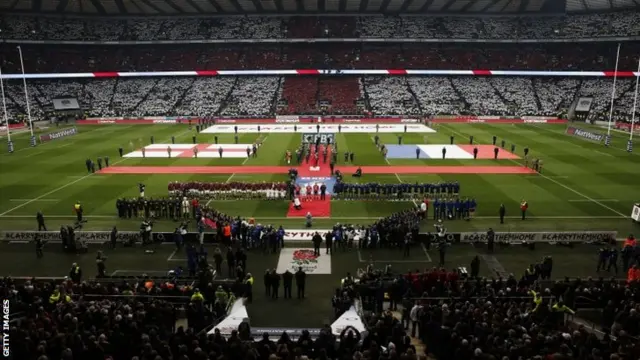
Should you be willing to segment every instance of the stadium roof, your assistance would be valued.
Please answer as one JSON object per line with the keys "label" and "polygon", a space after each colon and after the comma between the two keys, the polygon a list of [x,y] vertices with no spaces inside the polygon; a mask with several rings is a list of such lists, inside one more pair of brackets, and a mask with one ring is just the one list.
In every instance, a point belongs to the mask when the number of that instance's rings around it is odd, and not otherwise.
{"label": "stadium roof", "polygon": [[55,13],[68,15],[73,14],[98,15],[190,15],[213,14],[280,14],[357,13],[384,13],[441,14],[445,13],[480,14],[549,13],[578,12],[596,12],[635,8],[640,9],[640,0],[0,0],[0,12]]}

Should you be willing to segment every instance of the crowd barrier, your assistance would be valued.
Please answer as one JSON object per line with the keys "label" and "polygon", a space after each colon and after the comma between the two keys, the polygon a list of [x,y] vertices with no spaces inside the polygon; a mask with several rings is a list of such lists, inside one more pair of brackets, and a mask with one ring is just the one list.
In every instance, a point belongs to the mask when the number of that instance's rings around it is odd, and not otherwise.
{"label": "crowd barrier", "polygon": [[[558,232],[495,232],[495,242],[512,244],[529,243],[593,243],[608,242],[617,238],[617,231],[560,231]],[[0,241],[19,243],[33,242],[37,234],[43,241],[54,243],[61,243],[60,233],[56,231],[4,231],[0,232]],[[487,232],[454,232],[445,234],[446,240],[451,243],[484,243],[487,239]],[[310,242],[316,232],[323,234],[331,229],[286,229],[283,240],[295,242]],[[101,244],[111,241],[111,231],[76,231],[75,236],[76,241],[80,240],[92,244]],[[120,231],[117,235],[117,242],[138,242],[140,238],[140,233],[136,231]],[[173,243],[173,232],[152,232],[152,242],[163,243]],[[199,234],[195,232],[190,232],[182,236],[185,242],[198,242]],[[419,242],[434,241],[436,234],[430,233],[421,233],[418,238]],[[210,243],[217,242],[216,232],[205,232],[204,241]],[[359,241],[361,235],[357,235],[355,240]]]}
{"label": "crowd barrier", "polygon": [[502,76],[535,77],[631,77],[640,76],[640,72],[626,71],[543,71],[517,70],[451,70],[391,69],[383,70],[361,69],[292,69],[290,70],[213,70],[134,72],[99,72],[77,73],[42,73],[18,74],[1,74],[2,79],[71,79],[78,78],[153,77],[180,77],[203,76],[287,76],[295,75],[306,76],[340,76],[344,75],[353,76],[371,75],[376,76],[403,76],[407,75],[452,76]]}

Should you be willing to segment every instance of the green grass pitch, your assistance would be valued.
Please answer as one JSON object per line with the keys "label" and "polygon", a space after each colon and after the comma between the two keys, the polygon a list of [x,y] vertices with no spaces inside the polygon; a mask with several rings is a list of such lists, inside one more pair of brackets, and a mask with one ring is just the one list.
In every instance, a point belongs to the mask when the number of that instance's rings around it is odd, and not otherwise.
{"label": "green grass pitch", "polygon": [[[467,144],[471,135],[477,144],[490,144],[494,135],[507,142],[507,148],[515,144],[517,154],[522,155],[523,147],[529,147],[532,156],[544,159],[544,170],[542,175],[366,175],[359,181],[396,182],[459,180],[463,195],[475,197],[479,205],[476,219],[470,222],[453,220],[448,226],[451,231],[483,230],[492,225],[496,231],[539,230],[603,230],[616,229],[623,233],[633,232],[636,226],[628,219],[634,202],[640,200],[640,189],[637,185],[640,168],[640,156],[625,152],[626,135],[613,132],[613,144],[609,148],[564,134],[565,125],[529,125],[449,124],[437,126],[437,133],[425,136],[428,144],[449,143],[449,136],[454,136],[456,143]],[[137,229],[138,223],[118,220],[115,216],[115,200],[122,196],[133,197],[137,195],[137,182],[147,184],[147,196],[167,196],[167,183],[176,180],[227,181],[233,174],[215,175],[87,175],[84,165],[85,159],[109,156],[112,165],[147,165],[158,166],[181,165],[285,165],[284,151],[297,148],[301,140],[299,134],[243,134],[238,141],[249,144],[261,136],[264,144],[257,159],[203,159],[119,158],[117,150],[121,145],[127,152],[132,141],[136,147],[147,145],[152,134],[158,143],[169,143],[171,136],[176,136],[176,143],[190,143],[195,132],[182,125],[81,126],[78,135],[29,148],[27,134],[14,135],[17,152],[9,155],[4,147],[0,156],[0,229],[33,229],[36,224],[34,218],[36,210],[42,210],[52,228],[71,221],[73,202],[82,201],[89,220],[86,229],[104,230],[116,223],[120,229]],[[515,160],[484,160],[392,159],[387,162],[375,147],[370,134],[336,134],[341,151],[354,151],[357,165],[470,165],[514,165]],[[332,205],[332,219],[316,219],[319,225],[333,224],[337,221],[365,223],[407,207],[408,203],[396,202],[335,201]],[[300,220],[285,218],[288,203],[284,202],[234,201],[209,204],[230,214],[254,217],[265,222],[281,223],[291,228],[299,227]],[[285,174],[246,175],[235,174],[233,181],[258,181],[285,180]],[[525,222],[517,220],[519,202],[525,198],[530,204],[529,219]],[[510,219],[501,227],[496,220],[500,203],[505,203]],[[404,134],[404,144],[424,144],[425,134]],[[396,134],[380,134],[382,143],[393,144],[397,142]],[[213,143],[213,134],[198,134],[197,141],[201,143]],[[220,143],[233,143],[233,134],[218,135]],[[159,228],[171,229],[173,224],[160,222]]]}
{"label": "green grass pitch", "polygon": [[[621,236],[638,232],[638,226],[629,219],[633,203],[640,200],[640,156],[625,150],[628,134],[614,132],[611,147],[564,135],[566,125],[544,125],[439,124],[436,133],[425,136],[428,144],[448,144],[451,135],[458,144],[468,144],[471,135],[477,144],[491,144],[493,136],[516,146],[516,153],[521,156],[524,147],[529,147],[531,156],[543,159],[544,169],[541,175],[366,175],[359,181],[399,182],[456,180],[460,182],[463,196],[473,196],[479,204],[476,218],[471,221],[448,221],[447,228],[451,231],[485,231],[489,226],[499,231],[617,230]],[[137,183],[145,182],[147,196],[166,196],[168,182],[195,180],[225,182],[232,175],[120,175],[86,174],[85,159],[109,156],[112,166],[227,165],[285,165],[284,151],[297,148],[301,140],[299,134],[241,134],[239,143],[250,143],[261,137],[264,143],[257,159],[123,159],[118,156],[118,146],[128,151],[131,141],[137,147],[148,144],[152,134],[157,143],[168,143],[173,135],[178,143],[189,143],[195,134],[199,143],[213,143],[213,134],[196,134],[185,125],[79,126],[79,134],[29,148],[28,133],[14,134],[16,153],[8,154],[5,146],[0,151],[0,230],[33,230],[37,228],[35,214],[39,209],[44,212],[48,228],[54,230],[73,221],[72,207],[75,201],[82,201],[88,221],[86,230],[108,230],[115,224],[121,230],[138,230],[138,221],[118,220],[114,203],[118,197],[137,197]],[[308,299],[303,302],[265,299],[262,294],[261,276],[265,269],[277,267],[278,255],[249,254],[249,269],[257,277],[256,303],[261,306],[248,309],[255,326],[316,326],[330,320],[330,295],[346,271],[354,272],[372,259],[379,266],[390,263],[399,270],[432,268],[438,254],[417,247],[409,259],[402,259],[400,251],[358,252],[337,253],[332,256],[332,275],[313,275],[309,281]],[[547,255],[554,255],[556,276],[595,276],[596,249],[589,245],[578,245],[572,249],[540,244],[534,252],[518,247],[499,250],[495,256],[507,271],[520,275],[526,265]],[[93,255],[69,255],[46,248],[44,259],[37,261],[31,244],[2,244],[0,252],[0,273],[15,276],[64,276],[71,262],[78,261],[89,275],[95,274]],[[315,219],[314,226],[320,229],[337,223],[368,223],[413,204],[405,202],[333,201],[331,219]],[[159,244],[154,255],[143,255],[140,249],[107,250],[109,271],[162,272],[185,261],[167,261],[174,248]],[[286,219],[287,202],[227,201],[209,204],[229,214],[255,217],[258,221],[291,228],[302,228],[302,219]],[[388,164],[374,146],[371,134],[346,134],[336,134],[341,151],[354,151],[357,165],[384,165]],[[515,165],[513,160],[407,160],[389,160],[389,165]],[[451,247],[447,259],[447,267],[468,266],[473,256],[485,252],[468,244]],[[249,175],[233,175],[234,181],[258,181],[285,180],[285,174]],[[525,221],[518,220],[518,204],[524,198],[530,203],[529,218]],[[404,134],[404,144],[424,144],[425,134]],[[502,202],[506,205],[508,218],[503,226],[498,223],[498,207]],[[382,143],[397,144],[397,134],[379,134]],[[162,220],[156,224],[156,230],[173,230],[173,221]],[[218,135],[220,143],[233,143],[233,134]],[[481,274],[491,275],[482,262]],[[424,230],[432,229],[431,220],[424,224]],[[276,316],[284,313],[292,316]]]}

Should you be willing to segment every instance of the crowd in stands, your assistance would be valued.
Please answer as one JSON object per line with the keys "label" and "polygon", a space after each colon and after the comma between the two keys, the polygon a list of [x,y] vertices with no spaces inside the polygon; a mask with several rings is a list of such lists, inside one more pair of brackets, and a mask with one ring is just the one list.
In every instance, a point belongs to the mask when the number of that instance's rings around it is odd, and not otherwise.
{"label": "crowd in stands", "polygon": [[[458,43],[418,44],[414,43],[400,44],[393,43],[379,44],[319,44],[255,45],[251,44],[205,45],[163,45],[117,46],[23,45],[22,50],[26,73],[93,72],[130,71],[137,72],[154,71],[232,70],[331,69],[411,69],[466,70],[542,70],[602,71],[615,69],[616,43],[575,43],[570,46],[558,44],[487,44],[483,45]],[[1,64],[4,73],[21,73],[19,52],[8,44],[0,44],[0,51],[3,55]],[[619,69],[629,71],[637,69],[637,54],[640,47],[637,42],[623,43],[620,53]]]}
{"label": "crowd in stands", "polygon": [[[204,343],[211,342],[197,333],[227,314],[227,304],[219,300],[233,301],[233,291],[239,291],[233,284],[229,286],[215,285],[207,279],[201,290],[197,288],[199,279],[183,278],[172,271],[171,276],[157,277],[143,276],[139,278],[130,277],[120,278],[105,277],[94,280],[73,279],[47,280],[33,279],[29,280],[5,278],[0,281],[0,289],[4,299],[9,300],[11,312],[10,344],[11,358],[44,360],[82,358],[103,359],[164,358],[181,358],[186,355],[191,355],[199,346],[191,341],[198,339]],[[187,320],[188,330],[176,327],[176,322],[182,309]],[[219,296],[223,291],[226,296]]]}
{"label": "crowd in stands", "polygon": [[109,19],[105,18],[93,19],[50,17],[36,17],[8,14],[0,18],[0,28],[6,39],[94,41],[100,40],[107,41],[193,40],[224,39],[338,38],[385,38],[456,39],[543,39],[584,38],[640,35],[640,25],[637,21],[637,13],[631,11],[599,14],[577,14],[564,16],[500,17],[475,18],[450,16],[436,17],[252,17],[197,18],[187,19]]}
{"label": "crowd in stands", "polygon": [[[636,359],[640,352],[637,302],[640,298],[640,282],[624,283],[616,280],[588,279],[541,280],[527,272],[519,279],[511,275],[507,278],[489,279],[477,277],[477,269],[471,278],[456,269],[449,271],[442,268],[394,275],[390,265],[383,271],[376,271],[371,264],[360,276],[359,288],[365,302],[372,302],[378,311],[383,311],[384,292],[388,292],[389,310],[397,310],[401,304],[401,317],[404,328],[424,340],[428,352],[440,359],[499,359],[512,358],[535,359]],[[604,308],[600,334],[563,318],[582,308]]]}
{"label": "crowd in stands", "polygon": [[[379,115],[434,115],[558,116],[568,110],[575,99],[582,96],[595,98],[588,120],[608,120],[612,82],[612,78],[542,78],[520,77],[375,77],[335,78],[331,81],[338,88],[349,88],[352,81],[359,82],[359,88],[349,90],[348,100],[341,100],[334,97],[329,100],[337,107],[320,103],[331,97],[321,97],[313,84],[305,89],[306,82],[318,83],[318,78],[260,78],[246,77],[130,79],[60,80],[38,80],[29,82],[31,113],[33,119],[47,119],[52,110],[52,100],[59,96],[72,96],[77,98],[87,117],[188,116],[272,116],[276,114],[356,114],[371,113]],[[629,120],[632,111],[635,82],[631,79],[617,79],[614,120]],[[15,119],[27,115],[23,86],[16,82],[9,82],[5,87],[9,119]],[[278,105],[282,101],[288,104],[284,107]],[[293,86],[294,82],[300,82],[300,86]],[[357,106],[359,99],[363,105]]]}

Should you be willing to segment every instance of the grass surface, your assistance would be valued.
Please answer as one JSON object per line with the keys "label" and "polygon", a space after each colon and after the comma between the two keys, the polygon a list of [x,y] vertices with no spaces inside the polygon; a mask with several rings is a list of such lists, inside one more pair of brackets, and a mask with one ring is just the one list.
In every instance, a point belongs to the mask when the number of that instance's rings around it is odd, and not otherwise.
{"label": "grass surface", "polygon": [[[624,233],[633,232],[637,227],[627,219],[633,205],[640,197],[640,188],[635,186],[640,170],[640,156],[624,151],[627,135],[614,132],[612,146],[606,149],[603,145],[564,135],[565,125],[530,125],[448,124],[437,126],[437,133],[425,136],[428,144],[449,143],[449,136],[454,136],[456,143],[467,144],[470,135],[477,144],[490,144],[493,136],[506,141],[508,150],[513,143],[519,156],[527,146],[531,156],[544,159],[544,170],[542,175],[489,175],[479,174],[457,175],[364,175],[360,182],[435,182],[454,179],[460,182],[463,196],[474,197],[479,203],[475,221],[452,221],[448,226],[450,231],[483,230],[490,226],[505,231],[532,230],[618,230]],[[137,182],[146,183],[148,196],[167,196],[167,183],[176,180],[227,181],[233,174],[215,175],[87,175],[84,163],[85,159],[109,156],[112,165],[149,165],[158,166],[181,165],[285,165],[283,153],[300,145],[300,136],[295,134],[243,134],[238,141],[251,144],[260,136],[264,143],[258,158],[244,159],[157,159],[118,158],[117,148],[121,146],[128,151],[132,142],[136,148],[147,144],[152,134],[158,143],[169,143],[172,136],[176,136],[176,143],[189,143],[196,132],[183,125],[129,125],[81,126],[79,135],[28,148],[28,134],[13,136],[17,152],[0,154],[0,166],[4,175],[0,179],[0,229],[31,229],[35,226],[34,215],[39,209],[44,212],[49,226],[53,228],[73,220],[72,206],[75,201],[82,201],[89,222],[86,229],[107,229],[115,223],[122,229],[137,229],[139,223],[115,218],[115,200],[120,197],[133,197],[137,195]],[[336,134],[340,152],[354,151],[357,165],[495,165],[515,165],[522,160],[476,160],[398,159],[385,160],[375,147],[370,134],[343,134]],[[333,201],[331,220],[317,219],[315,224],[325,226],[336,221],[366,223],[411,205],[405,202],[374,202]],[[301,220],[285,218],[288,203],[284,202],[228,201],[210,203],[228,214],[251,216],[266,222],[281,223],[288,227],[299,227]],[[285,174],[247,175],[233,175],[233,181],[285,181]],[[517,221],[519,203],[523,198],[530,202],[529,221]],[[425,144],[424,134],[403,134],[404,144]],[[500,203],[506,204],[508,221],[500,227],[496,220]],[[379,134],[381,143],[396,144],[398,134]],[[197,141],[201,143],[213,143],[213,134],[198,134]],[[221,134],[219,138],[220,143],[233,143],[233,134]],[[158,229],[171,229],[174,224],[159,222]]]}
{"label": "grass surface", "polygon": [[[614,132],[611,147],[564,135],[565,125],[524,125],[449,124],[436,126],[437,133],[426,135],[426,144],[448,144],[451,135],[457,143],[468,144],[471,135],[477,144],[491,144],[493,135],[507,142],[507,150],[515,143],[517,155],[522,156],[524,147],[529,147],[531,156],[543,159],[544,169],[541,175],[364,175],[360,182],[432,182],[455,180],[460,182],[462,195],[476,198],[478,205],[477,217],[471,221],[448,221],[448,231],[484,231],[489,227],[503,231],[618,230],[621,236],[638,231],[638,226],[629,219],[633,203],[640,199],[640,188],[636,185],[640,170],[640,156],[625,151],[628,135]],[[120,197],[136,197],[138,182],[145,182],[147,196],[166,196],[168,182],[195,180],[225,182],[231,175],[116,175],[86,174],[85,159],[109,156],[112,166],[227,165],[284,165],[284,151],[296,149],[300,142],[300,134],[277,134],[261,135],[263,145],[257,159],[123,159],[118,157],[118,146],[128,151],[132,142],[136,148],[149,143],[149,137],[153,135],[157,143],[169,143],[173,135],[178,143],[190,143],[196,132],[183,125],[79,126],[79,134],[29,148],[27,133],[13,135],[16,153],[8,154],[6,148],[0,149],[0,230],[32,230],[36,228],[35,213],[42,209],[50,230],[73,221],[72,207],[75,201],[82,201],[88,221],[86,230],[108,230],[115,224],[122,230],[138,230],[138,220],[119,220],[115,215],[115,200]],[[401,259],[401,252],[385,251],[336,253],[332,258],[332,274],[310,276],[306,301],[264,299],[261,278],[264,269],[277,267],[278,255],[249,254],[249,269],[257,277],[256,301],[249,309],[253,326],[316,326],[331,320],[330,298],[341,277],[348,271],[354,272],[372,258],[380,267],[389,262],[398,270],[431,268],[437,260],[437,253],[417,247],[409,260]],[[0,273],[15,276],[64,276],[72,262],[79,262],[90,276],[95,273],[94,247],[88,255],[66,255],[48,244],[44,259],[36,260],[32,245],[2,244],[0,251]],[[572,249],[540,244],[535,252],[517,247],[499,250],[495,256],[505,270],[520,276],[526,265],[547,255],[554,255],[555,276],[595,276],[596,249],[589,245],[579,245]],[[356,165],[515,165],[521,162],[513,160],[385,160],[375,147],[370,134],[342,134],[335,135],[341,152],[354,151]],[[315,219],[314,228],[325,228],[337,222],[366,223],[413,205],[409,202],[357,201],[333,201],[331,219]],[[140,272],[163,272],[185,261],[167,261],[173,250],[172,246],[158,246],[156,254],[147,255],[140,249],[107,250],[109,271],[130,270]],[[259,221],[292,229],[304,226],[300,219],[286,219],[287,202],[225,201],[209,204],[229,214],[255,217]],[[473,256],[484,251],[468,245],[452,246],[447,256],[447,267],[468,266]],[[278,181],[286,179],[284,174],[244,175],[233,175],[235,181]],[[523,198],[530,202],[529,218],[525,221],[518,220],[518,205]],[[403,144],[425,144],[425,134],[403,134]],[[502,202],[506,205],[508,218],[504,225],[497,224],[498,207]],[[172,230],[175,225],[172,221],[162,220],[156,223],[155,230]],[[381,143],[397,144],[397,134],[379,134]],[[258,139],[258,134],[240,135],[239,143],[251,143]],[[213,143],[213,134],[198,134],[198,143]],[[233,143],[233,134],[218,135],[220,143]],[[482,263],[481,273],[489,274],[486,264]],[[425,230],[432,229],[430,220],[423,225]]]}

